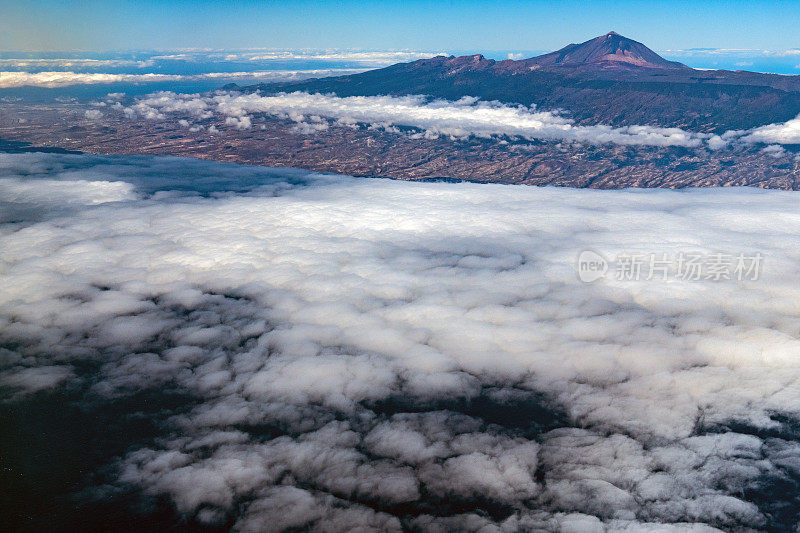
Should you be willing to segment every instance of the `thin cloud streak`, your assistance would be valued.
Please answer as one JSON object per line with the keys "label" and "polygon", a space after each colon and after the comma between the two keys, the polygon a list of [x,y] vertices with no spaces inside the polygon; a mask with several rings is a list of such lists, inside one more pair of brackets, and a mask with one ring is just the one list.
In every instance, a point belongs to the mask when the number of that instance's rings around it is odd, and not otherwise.
{"label": "thin cloud streak", "polygon": [[317,77],[354,74],[363,71],[359,69],[313,69],[309,70],[280,70],[241,72],[214,72],[190,75],[149,73],[141,74],[78,73],[69,71],[29,72],[0,72],[0,88],[8,88],[30,86],[52,88],[80,85],[109,84],[116,83],[141,83],[176,82],[221,79],[238,79],[272,81],[291,81]]}

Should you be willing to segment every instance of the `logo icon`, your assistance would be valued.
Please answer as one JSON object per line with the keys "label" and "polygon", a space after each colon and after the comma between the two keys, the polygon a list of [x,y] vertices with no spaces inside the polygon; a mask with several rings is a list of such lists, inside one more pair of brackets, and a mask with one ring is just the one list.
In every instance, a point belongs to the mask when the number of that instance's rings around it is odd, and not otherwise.
{"label": "logo icon", "polygon": [[589,250],[584,250],[578,257],[576,266],[579,280],[585,283],[591,283],[603,277],[608,272],[608,262],[603,256],[596,252]]}

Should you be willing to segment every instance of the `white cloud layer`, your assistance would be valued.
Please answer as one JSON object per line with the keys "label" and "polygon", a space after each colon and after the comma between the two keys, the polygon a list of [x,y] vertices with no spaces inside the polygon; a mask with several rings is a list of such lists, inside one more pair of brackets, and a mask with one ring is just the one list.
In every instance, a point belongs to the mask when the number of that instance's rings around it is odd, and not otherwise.
{"label": "white cloud layer", "polygon": [[280,70],[241,72],[213,72],[193,75],[163,74],[148,73],[142,74],[81,73],[68,71],[28,72],[0,72],[0,88],[7,88],[29,86],[52,88],[78,85],[124,83],[145,83],[191,81],[214,79],[239,79],[273,81],[293,81],[316,77],[353,74],[362,71],[358,69],[314,69],[312,70]]}
{"label": "white cloud layer", "polygon": [[[240,63],[252,63],[257,69],[260,64],[290,61],[296,63],[312,61],[319,62],[356,63],[365,67],[377,67],[448,54],[442,51],[436,52],[405,50],[351,50],[343,49],[317,50],[295,49],[248,49],[246,50],[178,50],[152,54],[136,54],[136,58],[130,57],[120,57],[120,54],[107,54],[103,57],[88,58],[84,57],[6,57],[0,58],[0,65],[15,70],[29,68],[50,68],[54,70],[71,69],[75,70],[109,68],[133,68],[144,69],[158,66],[168,68],[177,64],[189,63],[210,65],[235,62]],[[93,54],[99,56],[104,54]]]}
{"label": "white cloud layer", "polygon": [[693,49],[668,49],[660,51],[661,53],[678,56],[686,56],[690,57],[697,56],[736,56],[753,57],[757,56],[770,57],[783,57],[800,55],[800,49],[795,48],[778,50],[758,49],[737,49],[715,48],[697,48]]}
{"label": "white cloud layer", "polygon": [[367,51],[345,50],[308,51],[298,50],[264,50],[260,51],[231,52],[226,54],[222,57],[228,61],[301,60],[316,60],[357,62],[376,66],[383,65],[389,65],[402,62],[407,62],[448,54],[444,52],[407,51]]}
{"label": "white cloud layer", "polygon": [[582,126],[575,125],[572,120],[556,112],[537,110],[535,106],[529,107],[482,101],[472,97],[465,97],[457,101],[434,100],[418,95],[399,97],[393,96],[345,97],[297,92],[265,96],[257,94],[219,93],[209,96],[185,95],[164,92],[142,99],[136,104],[144,111],[141,115],[162,118],[161,112],[183,112],[189,107],[206,110],[222,116],[239,118],[258,113],[287,118],[302,123],[319,122],[319,117],[330,119],[341,125],[364,123],[380,127],[405,126],[421,129],[428,135],[446,135],[456,137],[474,136],[488,138],[494,136],[509,136],[523,138],[601,144],[701,147],[710,135],[694,133],[677,128],[662,128],[650,126],[629,126],[616,128],[604,125]]}
{"label": "white cloud layer", "polygon": [[148,60],[119,59],[71,58],[0,58],[0,66],[4,66],[14,68],[52,68],[65,69],[72,68],[76,69],[97,68],[109,68],[132,67],[145,68],[154,66],[155,62]]}
{"label": "white cloud layer", "polygon": [[[156,441],[131,448],[117,464],[114,484],[171,500],[177,512],[209,524],[230,520],[241,531],[287,528],[321,530],[604,531],[702,531],[793,527],[798,518],[800,380],[800,223],[796,193],[742,189],[604,191],[370,180],[170,158],[0,154],[1,213],[9,213],[0,226],[0,388],[11,401],[27,401],[25,394],[80,390],[87,408],[146,393],[155,405],[170,393],[193,399],[190,408],[173,412]],[[586,285],[577,280],[573,262],[584,248],[609,254],[689,251],[763,254],[765,267],[759,281],[607,281]]]}
{"label": "white cloud layer", "polygon": [[282,93],[266,96],[256,93],[218,92],[211,95],[195,95],[161,92],[138,99],[136,105],[128,109],[129,115],[153,119],[165,119],[164,113],[189,113],[196,117],[207,118],[217,115],[225,118],[227,124],[242,129],[249,129],[249,115],[262,114],[290,119],[300,124],[295,131],[310,134],[328,127],[327,121],[340,126],[363,124],[394,131],[403,126],[422,130],[426,136],[479,137],[486,138],[504,136],[534,140],[552,140],[578,143],[668,147],[673,146],[718,150],[735,145],[759,143],[776,144],[800,144],[800,118],[747,130],[729,131],[721,135],[704,134],[681,129],[636,125],[621,127],[602,125],[576,125],[573,120],[556,111],[545,111],[532,107],[483,101],[473,97],[464,97],[457,101],[433,100],[422,95],[396,96],[362,96],[340,97],[330,94],[311,94],[303,92]]}

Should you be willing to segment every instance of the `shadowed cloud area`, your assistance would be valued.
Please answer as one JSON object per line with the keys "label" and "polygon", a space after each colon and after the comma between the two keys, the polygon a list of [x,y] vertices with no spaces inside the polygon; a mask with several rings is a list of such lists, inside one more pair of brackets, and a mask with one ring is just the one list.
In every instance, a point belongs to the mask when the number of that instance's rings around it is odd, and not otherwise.
{"label": "shadowed cloud area", "polygon": [[[62,522],[70,529],[98,527],[141,531],[183,528],[214,530],[624,531],[786,530],[798,523],[800,330],[800,218],[794,193],[745,189],[598,191],[489,185],[399,182],[168,158],[25,153],[0,155],[0,410],[4,516],[14,529],[42,530]],[[604,253],[761,253],[765,264],[759,280],[578,281],[574,265],[579,252],[589,249]]]}

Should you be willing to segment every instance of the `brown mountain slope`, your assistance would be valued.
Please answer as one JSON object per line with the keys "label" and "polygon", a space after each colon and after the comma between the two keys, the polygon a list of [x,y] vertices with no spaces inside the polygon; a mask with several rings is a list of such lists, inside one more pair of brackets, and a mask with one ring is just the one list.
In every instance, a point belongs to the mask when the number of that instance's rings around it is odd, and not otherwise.
{"label": "brown mountain slope", "polygon": [[524,62],[528,65],[575,67],[591,65],[598,66],[602,68],[629,68],[633,67],[657,69],[689,69],[686,65],[666,60],[641,43],[612,32],[595,38],[580,44],[571,44],[557,51],[530,59]]}

